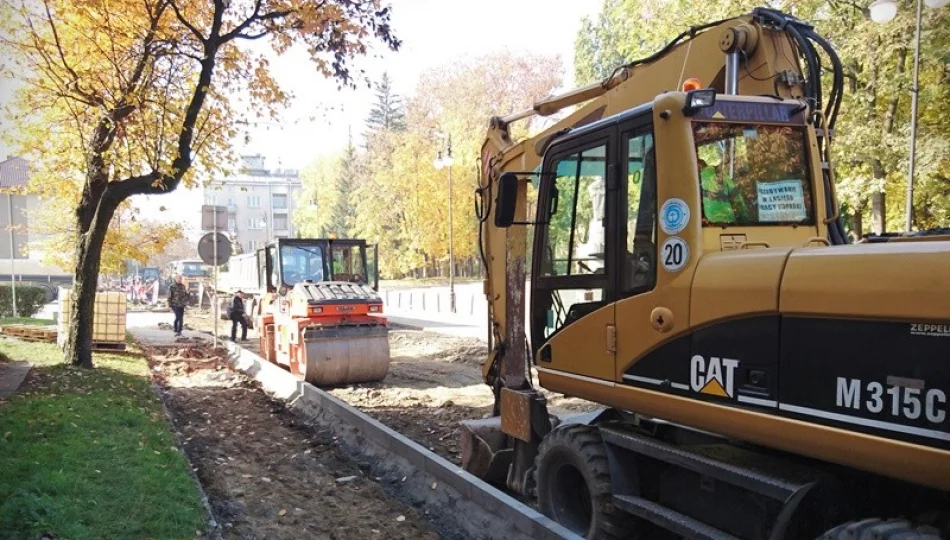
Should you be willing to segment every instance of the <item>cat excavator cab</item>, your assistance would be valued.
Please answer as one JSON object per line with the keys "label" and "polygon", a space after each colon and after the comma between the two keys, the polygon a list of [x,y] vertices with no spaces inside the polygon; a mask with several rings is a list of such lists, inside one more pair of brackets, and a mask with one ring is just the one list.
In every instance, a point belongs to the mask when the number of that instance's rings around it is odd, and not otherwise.
{"label": "cat excavator cab", "polygon": [[[748,14],[689,29],[654,56],[622,65],[603,81],[539,102],[532,109],[492,119],[482,151],[476,205],[489,311],[490,352],[482,371],[495,393],[494,417],[462,423],[462,462],[466,471],[537,501],[543,513],[585,538],[950,538],[950,237],[850,244],[840,221],[830,147],[843,89],[843,70],[834,48],[807,23],[774,9],[758,8]],[[578,109],[552,127],[527,140],[513,141],[508,126],[529,116],[548,115],[577,104]],[[600,404],[594,413],[558,418],[549,413],[543,389]],[[528,191],[536,196],[536,214],[528,219]]]}

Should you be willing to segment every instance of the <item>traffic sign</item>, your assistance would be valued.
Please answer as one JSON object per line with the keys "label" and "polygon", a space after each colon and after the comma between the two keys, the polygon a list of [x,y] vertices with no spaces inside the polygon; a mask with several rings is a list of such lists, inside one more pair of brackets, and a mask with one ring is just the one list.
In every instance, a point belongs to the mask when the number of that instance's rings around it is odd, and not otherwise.
{"label": "traffic sign", "polygon": [[[198,253],[203,262],[214,266],[216,262],[219,266],[227,263],[232,253],[232,248],[231,243],[227,236],[221,233],[207,233],[198,241]],[[215,234],[217,237],[217,262],[215,259]]]}
{"label": "traffic sign", "polygon": [[202,205],[202,231],[227,230],[228,226],[228,210],[226,206]]}

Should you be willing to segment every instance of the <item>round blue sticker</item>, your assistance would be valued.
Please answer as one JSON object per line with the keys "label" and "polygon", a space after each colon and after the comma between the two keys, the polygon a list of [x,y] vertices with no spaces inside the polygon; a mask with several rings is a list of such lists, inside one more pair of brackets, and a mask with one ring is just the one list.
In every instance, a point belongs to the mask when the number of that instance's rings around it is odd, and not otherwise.
{"label": "round blue sticker", "polygon": [[689,222],[690,214],[689,208],[683,200],[677,198],[673,198],[668,200],[661,206],[660,217],[661,227],[666,234],[673,235],[677,234],[683,230]]}

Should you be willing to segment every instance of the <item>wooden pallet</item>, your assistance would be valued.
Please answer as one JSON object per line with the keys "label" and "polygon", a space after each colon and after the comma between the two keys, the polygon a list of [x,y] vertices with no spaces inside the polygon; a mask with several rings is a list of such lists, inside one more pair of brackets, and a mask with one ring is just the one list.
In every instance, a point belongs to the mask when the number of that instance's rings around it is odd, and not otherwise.
{"label": "wooden pallet", "polygon": [[0,333],[13,337],[29,341],[50,342],[55,342],[57,338],[58,332],[57,328],[53,326],[10,325],[0,327]]}
{"label": "wooden pallet", "polygon": [[92,350],[95,351],[107,352],[126,351],[127,344],[123,342],[92,342]]}

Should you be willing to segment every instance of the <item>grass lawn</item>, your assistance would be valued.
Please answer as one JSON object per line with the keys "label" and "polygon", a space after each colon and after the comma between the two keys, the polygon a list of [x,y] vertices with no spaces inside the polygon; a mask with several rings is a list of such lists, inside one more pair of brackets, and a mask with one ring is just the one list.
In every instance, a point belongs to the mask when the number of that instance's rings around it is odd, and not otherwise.
{"label": "grass lawn", "polygon": [[193,539],[198,531],[205,531],[205,515],[198,490],[188,472],[188,462],[178,450],[160,404],[151,388],[145,359],[139,356],[124,356],[95,353],[96,370],[83,370],[62,365],[62,352],[53,344],[0,340],[0,353],[13,360],[29,360],[35,367],[22,388],[0,410],[0,538],[34,539],[46,532],[59,539]]}
{"label": "grass lawn", "polygon": [[49,319],[44,319],[20,317],[6,317],[4,318],[0,318],[0,326],[17,324],[28,325],[48,326],[56,324],[56,321]]}

